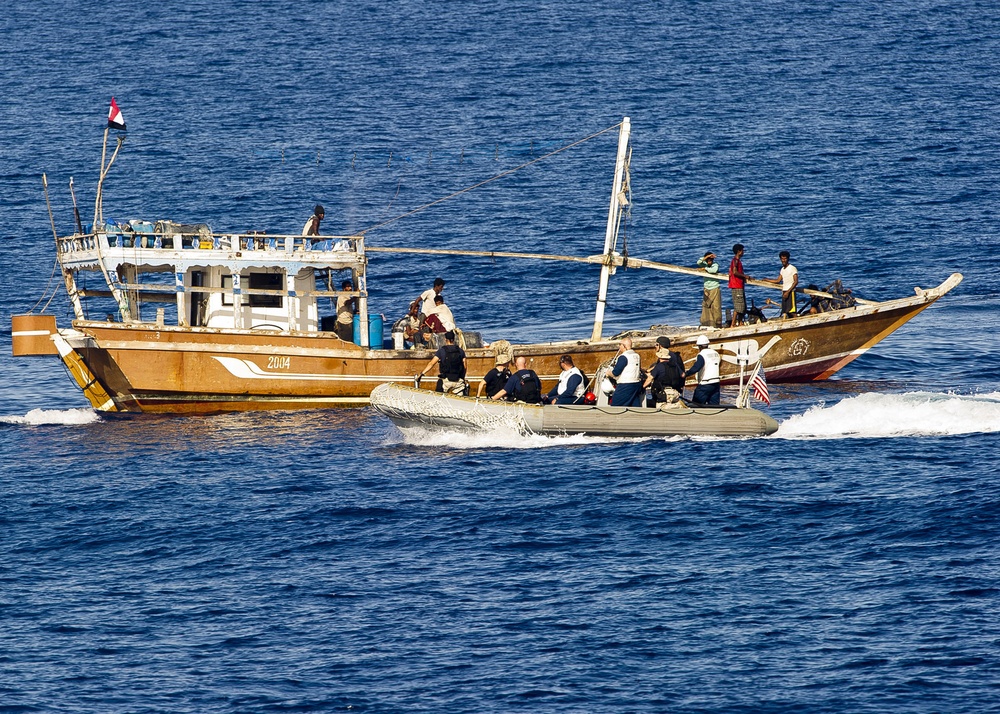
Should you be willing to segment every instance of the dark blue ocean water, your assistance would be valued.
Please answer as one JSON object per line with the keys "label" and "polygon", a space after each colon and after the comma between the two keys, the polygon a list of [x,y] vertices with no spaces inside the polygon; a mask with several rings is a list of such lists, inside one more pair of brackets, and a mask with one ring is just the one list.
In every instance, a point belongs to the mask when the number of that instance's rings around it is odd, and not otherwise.
{"label": "dark blue ocean water", "polygon": [[[0,261],[0,702],[0,712],[567,711],[1000,712],[1000,458],[1000,283],[996,232],[1000,162],[1000,8],[985,2],[363,3],[221,2],[16,2],[0,18]],[[402,433],[369,410],[177,418],[97,418],[55,361],[9,357],[9,315],[27,311],[58,281],[40,176],[47,171],[58,230],[72,230],[68,182],[74,176],[85,222],[92,207],[102,129],[112,94],[128,122],[128,140],[106,184],[106,216],[207,222],[218,230],[297,232],[317,201],[326,205],[328,232],[358,231],[632,117],[634,202],[627,232],[629,254],[682,264],[743,241],[750,275],[777,275],[777,251],[789,249],[805,283],[842,280],[864,297],[896,298],[962,271],[963,285],[826,384],[771,386],[779,433],[766,439],[614,441]],[[616,139],[610,132],[554,158],[369,234],[371,245],[524,250],[585,255],[601,252]],[[369,275],[375,309],[392,316],[440,274],[459,323],[512,341],[588,335],[598,277],[588,266],[375,256]],[[684,278],[622,270],[610,283],[608,329],[697,322],[700,287]],[[48,308],[69,324],[64,295]]]}

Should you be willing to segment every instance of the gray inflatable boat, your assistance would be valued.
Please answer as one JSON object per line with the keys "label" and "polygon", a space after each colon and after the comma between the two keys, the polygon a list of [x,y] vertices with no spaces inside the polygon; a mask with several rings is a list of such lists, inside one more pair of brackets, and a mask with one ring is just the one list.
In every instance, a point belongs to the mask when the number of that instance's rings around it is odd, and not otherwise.
{"label": "gray inflatable boat", "polygon": [[655,408],[571,405],[534,405],[457,396],[388,383],[375,387],[370,396],[372,406],[402,428],[429,427],[469,431],[513,429],[525,434],[560,435],[580,434],[617,437],[674,436],[760,436],[774,433],[778,428],[777,422],[769,416],[752,408],[738,408],[734,406],[662,407]]}

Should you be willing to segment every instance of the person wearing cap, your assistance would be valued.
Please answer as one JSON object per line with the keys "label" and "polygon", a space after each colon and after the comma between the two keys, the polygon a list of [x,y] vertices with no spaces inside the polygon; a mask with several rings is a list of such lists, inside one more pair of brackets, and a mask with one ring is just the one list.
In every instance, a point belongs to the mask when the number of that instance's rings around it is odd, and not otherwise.
{"label": "person wearing cap", "polygon": [[314,207],[314,211],[303,227],[302,234],[304,236],[316,236],[320,235],[320,225],[325,215],[324,207],[318,204]]}
{"label": "person wearing cap", "polygon": [[643,384],[639,355],[632,349],[633,345],[631,338],[626,337],[621,342],[610,376],[616,380],[616,385],[610,401],[612,406],[641,406],[644,397]]}
{"label": "person wearing cap", "polygon": [[684,364],[679,354],[670,350],[671,342],[667,336],[659,336],[656,341],[656,350],[657,362],[652,366],[644,383],[643,388],[651,390],[654,401],[649,407],[658,404],[681,405],[684,386]]}
{"label": "person wearing cap", "polygon": [[498,355],[495,360],[495,365],[484,377],[478,386],[476,398],[481,398],[485,392],[487,398],[492,399],[498,392],[502,390],[512,375],[509,368],[510,362],[506,355]]}
{"label": "person wearing cap", "polygon": [[733,313],[730,327],[734,327],[743,322],[747,311],[745,295],[745,282],[749,277],[743,271],[742,259],[745,249],[743,244],[737,243],[732,248],[734,256],[729,267],[729,279],[728,286],[731,291],[733,306]]}
{"label": "person wearing cap", "polygon": [[565,354],[560,357],[561,373],[557,383],[543,399],[543,403],[554,404],[582,404],[585,392],[585,378],[580,369],[575,366],[572,358],[569,354]]}
{"label": "person wearing cap", "polygon": [[449,330],[444,333],[445,344],[438,350],[415,380],[415,384],[419,385],[420,379],[433,369],[435,365],[439,365],[439,378],[436,391],[460,395],[464,393],[467,385],[465,379],[467,368],[467,359],[464,351],[455,344],[455,333]]}
{"label": "person wearing cap", "polygon": [[699,353],[694,363],[684,373],[684,379],[697,372],[698,385],[694,391],[693,402],[702,405],[719,405],[721,390],[720,383],[720,371],[721,357],[718,352],[711,348],[708,336],[702,335],[697,338],[696,343],[699,349]]}
{"label": "person wearing cap", "polygon": [[[702,326],[721,328],[722,323],[720,279],[707,277],[703,280],[703,301],[700,322]],[[719,275],[719,266],[715,261],[715,254],[709,251],[697,261],[697,265],[705,270],[709,275]]]}
{"label": "person wearing cap", "polygon": [[420,337],[419,333],[420,321],[418,317],[418,304],[412,303],[409,307],[408,313],[395,322],[392,326],[391,333],[394,339],[394,343],[398,344],[397,349],[406,349],[407,343],[414,343],[419,342]]}

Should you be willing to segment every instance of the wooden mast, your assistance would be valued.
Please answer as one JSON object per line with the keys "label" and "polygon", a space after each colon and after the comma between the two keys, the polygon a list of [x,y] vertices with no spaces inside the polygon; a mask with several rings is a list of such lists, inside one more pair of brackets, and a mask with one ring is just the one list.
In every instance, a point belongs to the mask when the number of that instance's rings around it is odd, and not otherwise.
{"label": "wooden mast", "polygon": [[611,195],[604,250],[603,254],[605,259],[601,269],[599,289],[596,308],[594,325],[591,340],[600,340],[602,332],[609,276],[614,271],[614,257],[618,234],[619,218],[623,202],[621,195],[630,131],[630,117],[624,117],[620,129],[619,140],[613,187]]}

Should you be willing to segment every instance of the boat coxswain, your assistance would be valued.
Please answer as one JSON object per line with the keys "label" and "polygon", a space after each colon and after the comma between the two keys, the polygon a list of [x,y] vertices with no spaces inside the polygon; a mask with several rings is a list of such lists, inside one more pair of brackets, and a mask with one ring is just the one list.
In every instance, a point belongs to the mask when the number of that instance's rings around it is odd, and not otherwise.
{"label": "boat coxswain", "polygon": [[721,358],[718,352],[710,347],[710,342],[707,336],[702,335],[697,338],[696,343],[700,351],[693,365],[685,371],[684,378],[697,373],[698,383],[693,396],[693,401],[698,404],[718,405],[720,401],[720,370]]}

